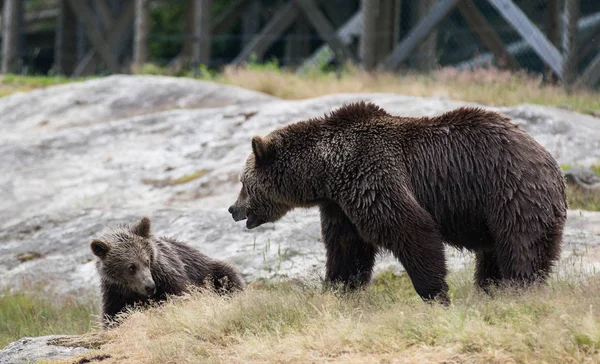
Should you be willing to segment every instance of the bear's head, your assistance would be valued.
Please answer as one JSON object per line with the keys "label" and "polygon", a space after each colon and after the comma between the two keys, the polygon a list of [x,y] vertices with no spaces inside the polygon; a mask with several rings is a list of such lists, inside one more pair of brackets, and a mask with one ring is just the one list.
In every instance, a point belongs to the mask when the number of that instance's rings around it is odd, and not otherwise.
{"label": "bear's head", "polygon": [[147,298],[156,292],[156,286],[152,276],[152,265],[156,256],[156,249],[152,241],[149,218],[145,217],[131,227],[123,225],[108,229],[100,238],[91,240],[90,246],[94,255],[98,257],[98,268],[100,272],[101,279],[118,286],[126,292],[134,292]]}
{"label": "bear's head", "polygon": [[252,151],[240,176],[242,186],[235,204],[229,207],[229,211],[236,222],[246,219],[246,228],[251,229],[268,222],[274,222],[281,218],[294,207],[289,203],[290,193],[285,170],[281,170],[281,163],[285,164],[278,150],[277,142],[272,139],[265,139],[257,136],[252,138]]}

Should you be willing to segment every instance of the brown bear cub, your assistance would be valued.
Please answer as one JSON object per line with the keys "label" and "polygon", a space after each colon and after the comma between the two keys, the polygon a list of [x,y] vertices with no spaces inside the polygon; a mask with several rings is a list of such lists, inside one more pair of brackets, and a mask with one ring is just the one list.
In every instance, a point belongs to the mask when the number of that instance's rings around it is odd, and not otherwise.
{"label": "brown bear cub", "polygon": [[252,138],[252,152],[241,175],[242,186],[237,201],[228,209],[235,221],[245,220],[248,229],[278,220],[293,208],[319,206],[322,234],[326,249],[326,280],[352,289],[367,283],[370,279],[376,255],[381,250],[391,251],[404,267],[419,295],[425,300],[437,299],[449,304],[444,243],[476,253],[476,283],[487,291],[491,283],[515,283],[524,286],[545,280],[559,255],[567,208],[564,179],[556,161],[542,146],[502,114],[477,108],[460,108],[435,117],[395,117],[372,103],[361,102],[346,105],[323,117],[295,123],[273,131],[264,138]]}
{"label": "brown bear cub", "polygon": [[101,279],[102,309],[106,325],[127,307],[146,303],[150,301],[159,302],[164,301],[167,295],[182,295],[191,286],[212,288],[221,295],[244,289],[244,283],[236,269],[224,262],[214,260],[188,245],[168,237],[156,237],[151,234],[150,220],[146,216],[134,226],[120,225],[106,229],[101,237],[91,241],[91,251],[97,256],[96,267]]}

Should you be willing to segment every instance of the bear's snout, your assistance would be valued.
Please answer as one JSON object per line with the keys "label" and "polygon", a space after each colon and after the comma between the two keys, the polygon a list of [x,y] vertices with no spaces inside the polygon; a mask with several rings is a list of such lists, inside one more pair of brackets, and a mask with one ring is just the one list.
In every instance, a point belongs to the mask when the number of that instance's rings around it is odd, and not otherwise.
{"label": "bear's snout", "polygon": [[236,222],[243,220],[247,218],[246,213],[243,208],[240,208],[235,205],[231,205],[228,210],[232,217]]}
{"label": "bear's snout", "polygon": [[146,293],[148,296],[152,295],[156,293],[156,287],[153,281],[152,283],[150,283],[146,284],[144,288]]}

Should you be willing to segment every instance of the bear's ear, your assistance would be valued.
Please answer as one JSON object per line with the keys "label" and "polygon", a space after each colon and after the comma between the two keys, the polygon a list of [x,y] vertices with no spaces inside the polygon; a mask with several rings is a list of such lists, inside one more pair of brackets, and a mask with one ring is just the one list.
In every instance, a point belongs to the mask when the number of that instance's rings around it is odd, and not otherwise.
{"label": "bear's ear", "polygon": [[141,237],[148,238],[150,235],[151,223],[149,218],[147,217],[143,217],[137,225],[132,229],[133,233]]}
{"label": "bear's ear", "polygon": [[93,254],[102,259],[104,259],[109,251],[110,251],[110,246],[106,243],[102,241],[97,239],[93,239],[90,244],[91,249],[93,253]]}
{"label": "bear's ear", "polygon": [[265,160],[268,156],[268,146],[266,141],[258,136],[256,136],[252,138],[252,149],[254,154],[257,161],[261,161]]}

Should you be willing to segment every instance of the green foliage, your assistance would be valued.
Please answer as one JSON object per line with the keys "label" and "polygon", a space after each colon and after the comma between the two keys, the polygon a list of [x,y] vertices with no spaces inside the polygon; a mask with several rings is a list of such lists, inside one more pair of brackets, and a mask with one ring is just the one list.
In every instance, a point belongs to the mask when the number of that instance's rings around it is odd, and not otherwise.
{"label": "green foliage", "polygon": [[150,58],[161,64],[165,64],[179,53],[183,42],[184,18],[184,7],[182,2],[178,1],[171,1],[167,2],[159,2],[151,9],[151,20],[152,28],[148,44],[149,54]]}
{"label": "green foliage", "polygon": [[[179,0],[164,2],[158,2],[152,7],[151,14],[151,29],[149,43],[149,56],[152,61],[162,65],[166,64],[181,52],[184,41],[187,37],[192,37],[193,34],[186,33],[185,25],[188,8],[187,9],[186,1]],[[232,33],[225,33],[218,36],[213,39],[213,50],[216,55],[222,54],[232,45],[233,41],[231,37]],[[212,3],[212,19],[214,19],[233,4],[233,0],[214,0]]]}

